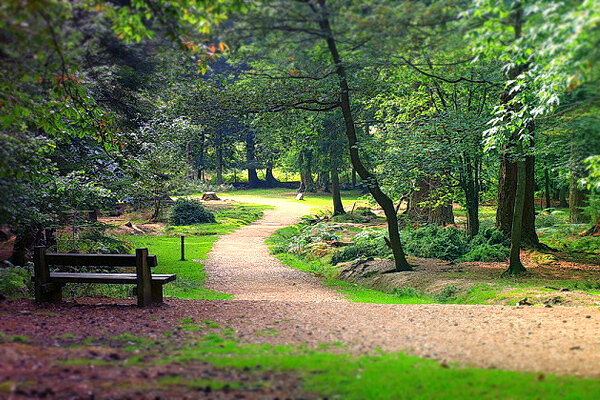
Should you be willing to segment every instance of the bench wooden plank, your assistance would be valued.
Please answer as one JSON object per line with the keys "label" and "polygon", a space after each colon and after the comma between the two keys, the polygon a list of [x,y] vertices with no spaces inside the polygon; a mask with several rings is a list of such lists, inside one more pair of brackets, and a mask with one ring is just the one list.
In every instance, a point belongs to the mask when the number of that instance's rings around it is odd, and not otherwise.
{"label": "bench wooden plank", "polygon": [[[60,266],[102,266],[125,267],[136,267],[136,255],[110,254],[82,254],[60,253],[47,253],[45,256],[45,261],[47,265]],[[149,267],[154,267],[158,265],[156,255],[148,255],[147,259]]]}
{"label": "bench wooden plank", "polygon": [[[103,273],[76,273],[50,272],[49,282],[66,283],[95,283],[118,284],[137,284],[137,273],[121,273],[117,274]],[[176,280],[176,275],[172,274],[153,274],[151,278],[152,284],[164,284]]]}

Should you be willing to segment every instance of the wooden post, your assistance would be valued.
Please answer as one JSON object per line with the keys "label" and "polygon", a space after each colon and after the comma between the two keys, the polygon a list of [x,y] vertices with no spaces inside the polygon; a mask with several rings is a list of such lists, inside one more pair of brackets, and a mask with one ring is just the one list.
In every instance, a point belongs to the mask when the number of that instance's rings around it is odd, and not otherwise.
{"label": "wooden post", "polygon": [[151,272],[148,262],[148,248],[136,248],[136,262],[137,284],[137,304],[141,307],[150,305],[152,301]]}
{"label": "wooden post", "polygon": [[50,283],[50,273],[46,258],[46,248],[42,246],[36,246],[34,249],[34,294],[36,302],[46,302],[61,301],[62,297],[62,284],[54,284]]}
{"label": "wooden post", "polygon": [[36,302],[42,302],[46,301],[45,297],[45,293],[43,289],[44,284],[48,283],[49,279],[49,270],[46,264],[45,256],[46,248],[41,246],[36,246],[34,249],[34,293]]}
{"label": "wooden post", "polygon": [[181,256],[180,261],[186,261],[185,258],[185,245],[184,240],[185,236],[183,234],[181,237]]}

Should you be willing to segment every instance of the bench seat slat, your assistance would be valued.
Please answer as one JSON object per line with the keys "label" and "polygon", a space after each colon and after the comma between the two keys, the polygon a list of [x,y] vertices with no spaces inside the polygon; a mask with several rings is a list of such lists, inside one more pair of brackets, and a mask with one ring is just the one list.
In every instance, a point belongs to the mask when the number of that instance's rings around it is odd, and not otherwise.
{"label": "bench seat slat", "polygon": [[[136,267],[136,256],[128,254],[82,254],[60,253],[47,253],[45,256],[46,264],[56,266],[103,266],[126,267]],[[156,255],[148,255],[148,264],[150,267],[154,267],[158,264]]]}
{"label": "bench seat slat", "polygon": [[[67,283],[95,283],[118,284],[137,284],[137,275],[134,273],[76,273],[50,272],[50,282]],[[157,283],[164,284],[176,280],[176,275],[172,274],[152,274],[151,283]]]}

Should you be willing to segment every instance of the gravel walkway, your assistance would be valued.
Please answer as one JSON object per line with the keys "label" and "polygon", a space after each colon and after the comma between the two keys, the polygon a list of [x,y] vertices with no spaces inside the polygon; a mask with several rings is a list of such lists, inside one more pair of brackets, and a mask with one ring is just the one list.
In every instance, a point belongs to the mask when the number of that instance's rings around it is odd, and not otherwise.
{"label": "gravel walkway", "polygon": [[[244,340],[274,343],[315,343],[341,341],[352,351],[363,353],[379,348],[389,351],[405,351],[419,356],[481,367],[528,371],[541,371],[567,375],[600,377],[600,313],[598,309],[572,307],[568,308],[509,307],[501,306],[357,304],[345,301],[336,293],[322,286],[318,278],[284,266],[269,254],[264,239],[281,227],[294,223],[298,217],[308,213],[310,207],[284,200],[253,198],[244,198],[240,201],[275,205],[275,210],[266,213],[265,218],[224,237],[217,242],[206,265],[209,288],[234,294],[235,300],[204,303],[202,315],[235,328]],[[259,333],[265,330],[278,332],[266,338]]]}
{"label": "gravel walkway", "polygon": [[285,200],[254,198],[238,198],[234,200],[253,203],[273,205],[276,209],[266,211],[262,219],[224,236],[216,242],[205,264],[207,275],[207,287],[223,292],[233,294],[236,300],[299,301],[304,302],[343,301],[342,297],[336,292],[323,286],[318,278],[311,274],[292,269],[283,265],[270,254],[265,239],[281,228],[295,223],[301,216],[309,214],[310,207],[299,201],[293,202]]}

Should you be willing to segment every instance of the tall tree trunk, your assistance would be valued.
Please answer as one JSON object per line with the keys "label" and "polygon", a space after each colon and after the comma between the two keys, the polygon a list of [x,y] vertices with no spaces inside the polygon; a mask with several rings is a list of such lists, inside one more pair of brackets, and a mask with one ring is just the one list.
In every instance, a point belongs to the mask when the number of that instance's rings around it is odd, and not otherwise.
{"label": "tall tree trunk", "polygon": [[154,194],[153,205],[153,213],[151,217],[150,216],[150,221],[156,221],[158,220],[161,208],[161,195],[158,190],[155,190]]}
{"label": "tall tree trunk", "polygon": [[559,207],[565,208],[569,206],[568,202],[567,201],[567,197],[569,189],[568,187],[564,186],[562,187],[561,187],[558,194],[559,198]]}
{"label": "tall tree trunk", "polygon": [[246,134],[246,158],[248,177],[248,186],[253,188],[255,187],[259,187],[261,183],[258,177],[256,169],[255,148],[255,140],[254,142],[255,133],[251,131]]}
{"label": "tall tree trunk", "polygon": [[[515,198],[517,187],[517,163],[512,160],[508,150],[507,152],[501,155],[500,172],[498,187],[498,201],[496,217],[496,228],[504,233],[509,237],[512,233],[512,228]],[[524,197],[523,224],[521,232],[521,239],[528,247],[537,248],[541,246],[535,228],[534,180],[534,156],[526,156],[525,165],[525,178]]]}
{"label": "tall tree trunk", "polygon": [[216,164],[217,184],[220,184],[219,185],[223,184],[223,152],[222,145],[220,142],[217,147],[216,156]]}
{"label": "tall tree trunk", "polygon": [[432,192],[441,187],[441,183],[437,180],[423,179],[417,183],[418,190],[412,191],[410,198],[410,207],[407,214],[412,221],[430,224],[442,225],[443,226],[454,223],[454,216],[451,204],[445,204],[432,207],[429,203],[436,200],[432,198]]}
{"label": "tall tree trunk", "polygon": [[266,168],[266,172],[265,179],[269,186],[275,186],[280,182],[274,177],[273,173],[273,169],[272,164],[269,163]]}
{"label": "tall tree trunk", "polygon": [[525,271],[525,268],[522,263],[520,258],[521,240],[525,202],[526,170],[525,161],[519,160],[516,164],[517,173],[516,192],[514,205],[513,218],[511,229],[511,244],[509,265],[505,273],[509,275],[516,275]]}
{"label": "tall tree trunk", "polygon": [[547,168],[545,168],[544,171],[545,191],[545,196],[546,208],[551,208],[550,185],[549,172]]}
{"label": "tall tree trunk", "polygon": [[345,212],[342,201],[341,197],[340,186],[340,182],[338,172],[334,167],[331,172],[331,186],[332,190],[333,210],[333,215],[340,215],[345,214]]}
{"label": "tall tree trunk", "polygon": [[340,107],[344,118],[345,130],[348,141],[351,162],[354,168],[365,184],[376,201],[382,208],[387,219],[389,236],[388,243],[393,253],[396,271],[413,270],[411,266],[406,259],[399,234],[398,220],[395,207],[391,199],[381,190],[377,178],[367,170],[360,157],[357,135],[351,106],[349,88],[345,68],[338,51],[336,42],[330,25],[328,12],[324,0],[318,0],[319,9],[318,14],[320,27],[329,49],[336,72],[340,89]]}
{"label": "tall tree trunk", "polygon": [[320,188],[324,193],[329,193],[331,192],[330,187],[330,178],[329,180],[330,173],[326,172],[320,172],[319,175],[318,180]]}
{"label": "tall tree trunk", "polygon": [[357,184],[357,176],[356,171],[353,167],[352,172],[352,187],[353,189],[356,188]]}
{"label": "tall tree trunk", "polygon": [[569,206],[570,222],[574,224],[579,224],[589,222],[587,217],[584,212],[584,207],[587,207],[586,200],[587,192],[579,186],[577,177],[572,176],[570,180],[569,197]]}

